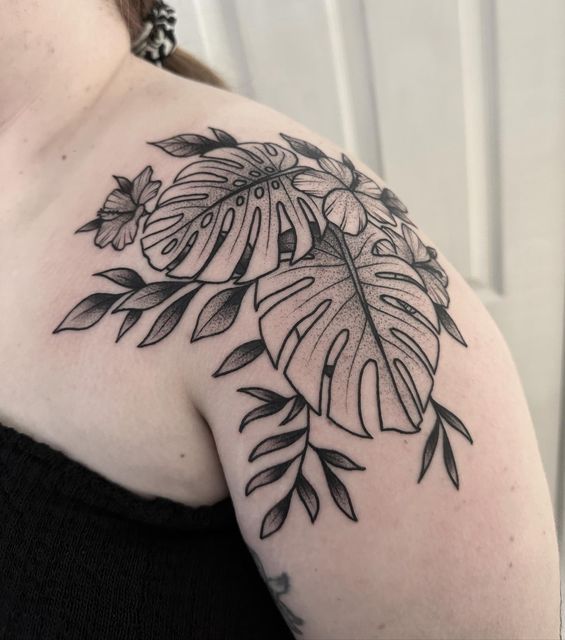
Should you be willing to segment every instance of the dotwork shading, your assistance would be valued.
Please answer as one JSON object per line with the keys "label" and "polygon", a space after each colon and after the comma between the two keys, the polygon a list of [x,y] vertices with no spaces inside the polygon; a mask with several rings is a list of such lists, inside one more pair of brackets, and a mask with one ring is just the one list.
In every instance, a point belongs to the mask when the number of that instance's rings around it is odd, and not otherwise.
{"label": "dotwork shading", "polygon": [[[418,482],[426,475],[441,439],[445,472],[455,487],[459,489],[459,476],[450,437],[455,431],[472,443],[471,435],[461,420],[432,396],[442,331],[461,345],[467,346],[449,311],[448,277],[437,259],[437,252],[421,241],[402,201],[390,190],[361,173],[345,154],[336,160],[308,142],[281,133],[282,142],[239,142],[225,131],[211,128],[211,136],[184,133],[152,144],[175,158],[189,158],[169,186],[154,179],[151,165],[133,179],[115,176],[116,184],[96,216],[76,231],[81,233],[94,232],[94,245],[119,251],[136,242],[157,279],[148,283],[131,267],[111,269],[94,274],[113,283],[115,291],[91,293],[72,309],[53,332],[89,329],[110,312],[122,318],[115,341],[121,340],[146,313],[153,321],[138,347],[158,344],[177,327],[189,307],[195,310],[190,342],[212,338],[230,331],[246,299],[256,321],[256,336],[220,358],[213,377],[229,376],[263,357],[280,374],[281,385],[294,391],[289,395],[259,386],[238,388],[256,404],[240,419],[239,431],[258,428],[256,423],[277,424],[276,431],[258,442],[249,455],[249,463],[266,460],[275,452],[291,451],[286,460],[263,468],[250,478],[244,490],[247,496],[284,478],[290,488],[264,515],[259,536],[264,539],[282,528],[296,494],[313,524],[321,508],[318,492],[307,477],[307,465],[319,463],[331,498],[344,515],[356,522],[357,516],[343,477],[365,468],[343,452],[313,444],[310,424],[313,415],[323,416],[332,425],[360,438],[372,438],[371,430],[419,435],[425,412],[433,412],[433,426],[424,444]],[[376,381],[367,391],[368,374]]]}

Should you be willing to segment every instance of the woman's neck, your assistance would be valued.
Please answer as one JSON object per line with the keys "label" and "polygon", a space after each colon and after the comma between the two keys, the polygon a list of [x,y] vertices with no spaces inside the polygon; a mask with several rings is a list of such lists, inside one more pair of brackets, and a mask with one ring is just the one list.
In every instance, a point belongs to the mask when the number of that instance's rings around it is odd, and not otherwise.
{"label": "woman's neck", "polygon": [[129,36],[113,0],[0,0],[0,14],[4,16],[0,28],[0,55],[3,61],[0,76],[0,141],[2,164],[11,159],[22,163],[48,148],[61,134],[87,112],[104,94],[129,57]]}

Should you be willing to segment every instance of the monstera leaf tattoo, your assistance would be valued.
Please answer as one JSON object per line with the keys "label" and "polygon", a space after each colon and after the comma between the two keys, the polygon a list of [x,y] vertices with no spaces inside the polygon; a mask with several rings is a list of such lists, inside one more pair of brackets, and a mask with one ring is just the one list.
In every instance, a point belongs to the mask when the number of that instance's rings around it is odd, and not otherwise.
{"label": "monstera leaf tattoo", "polygon": [[119,251],[137,242],[156,280],[148,283],[132,267],[114,268],[96,274],[119,289],[90,294],[71,309],[54,332],[89,329],[110,313],[122,317],[116,340],[122,339],[147,314],[154,318],[137,346],[156,345],[178,327],[189,306],[198,309],[197,318],[188,333],[192,342],[215,337],[231,330],[247,298],[255,314],[256,336],[220,357],[214,377],[231,376],[265,357],[290,393],[254,385],[237,389],[254,403],[238,424],[239,432],[255,429],[258,422],[276,426],[276,431],[258,441],[249,454],[250,465],[260,464],[276,452],[287,452],[282,462],[263,464],[250,478],[244,490],[247,497],[284,479],[286,491],[263,516],[259,537],[266,538],[283,527],[295,497],[314,524],[323,502],[308,476],[314,465],[320,465],[331,500],[348,519],[358,520],[345,480],[346,472],[365,470],[345,453],[314,442],[312,419],[318,416],[337,428],[363,438],[372,438],[376,431],[420,435],[426,414],[432,425],[423,445],[418,482],[425,478],[441,439],[443,464],[450,482],[459,489],[459,475],[450,436],[455,432],[472,443],[471,435],[460,418],[432,397],[443,332],[464,347],[468,346],[449,312],[448,277],[437,259],[437,251],[422,242],[401,201],[391,190],[361,173],[347,156],[332,158],[311,143],[281,133],[281,142],[240,142],[223,130],[211,128],[211,136],[184,133],[152,144],[177,159],[186,159],[172,183],[162,188],[149,165],[135,178],[116,177],[117,187],[106,198],[96,217],[76,231],[95,232],[94,245]]}
{"label": "monstera leaf tattoo", "polygon": [[206,282],[224,282],[230,279],[239,265],[238,281],[251,281],[276,268],[279,260],[277,241],[283,220],[294,230],[296,240],[292,260],[299,260],[311,249],[313,242],[309,221],[314,222],[319,232],[325,230],[325,219],[311,198],[293,185],[293,180],[302,170],[294,153],[276,144],[245,143],[240,145],[215,149],[181,170],[173,183],[160,197],[157,208],[146,224],[146,232],[141,242],[145,256],[156,270],[166,270],[169,276],[201,279]]}
{"label": "monstera leaf tattoo", "polygon": [[[256,296],[260,308],[268,307],[260,316],[261,335],[276,367],[282,370],[316,413],[323,413],[339,426],[361,436],[370,435],[364,420],[363,402],[373,402],[379,410],[381,430],[417,431],[432,388],[439,350],[437,314],[419,275],[411,265],[395,255],[379,255],[377,242],[384,234],[376,230],[354,236],[347,243],[339,232],[331,227],[311,252],[309,258],[294,265],[287,263],[259,281]],[[376,367],[377,385],[372,394],[361,394],[362,379],[370,365]],[[326,368],[334,351],[327,406],[322,407],[322,389]],[[295,346],[289,355],[280,357],[286,342],[294,338]]]}

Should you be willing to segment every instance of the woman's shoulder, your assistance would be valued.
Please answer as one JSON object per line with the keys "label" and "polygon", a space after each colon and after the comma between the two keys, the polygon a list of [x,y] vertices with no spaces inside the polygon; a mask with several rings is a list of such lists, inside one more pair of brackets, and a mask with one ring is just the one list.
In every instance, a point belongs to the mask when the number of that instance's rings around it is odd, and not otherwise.
{"label": "woman's shoulder", "polygon": [[[144,140],[152,142],[129,178],[115,188],[141,208],[131,240],[152,280],[136,283],[122,308],[145,320],[136,327],[141,344],[185,360],[184,375],[194,405],[210,426],[246,540],[262,551],[260,560],[280,571],[282,550],[316,635],[368,634],[379,622],[371,606],[361,611],[352,595],[359,582],[370,586],[369,601],[384,604],[395,620],[390,631],[400,636],[412,630],[416,620],[440,634],[498,634],[515,636],[525,629],[554,629],[557,620],[558,580],[551,507],[525,399],[505,343],[476,296],[417,225],[417,207],[409,213],[396,192],[359,159],[287,117],[251,101],[214,89],[167,78],[153,108],[160,116],[145,122]],[[86,231],[112,245],[103,228],[116,235],[115,217],[100,215]],[[412,620],[405,613],[405,602],[420,602]],[[500,608],[507,608],[510,622],[499,626]],[[333,611],[324,610],[322,600],[340,603]],[[473,591],[473,606],[459,594]],[[347,546],[347,559],[334,553]],[[308,569],[317,566],[321,582]]]}
{"label": "woman's shoulder", "polygon": [[417,224],[418,204],[408,213],[400,194],[349,152],[282,114],[241,97],[141,66],[117,98],[83,133],[80,162],[69,155],[65,172],[58,173],[62,194],[49,207],[31,245],[42,262],[19,270],[13,291],[33,291],[23,316],[8,308],[6,318],[22,340],[5,347],[18,369],[0,397],[7,405],[32,371],[34,387],[42,390],[21,417],[41,418],[76,451],[125,483],[133,480],[138,490],[167,485],[169,495],[198,494],[203,501],[224,496],[227,482],[246,542],[256,550],[267,575],[288,573],[294,586],[284,605],[297,610],[307,637],[370,637],[383,621],[396,638],[410,635],[516,637],[555,634],[559,593],[555,536],[548,493],[523,392],[504,341],[476,296]]}

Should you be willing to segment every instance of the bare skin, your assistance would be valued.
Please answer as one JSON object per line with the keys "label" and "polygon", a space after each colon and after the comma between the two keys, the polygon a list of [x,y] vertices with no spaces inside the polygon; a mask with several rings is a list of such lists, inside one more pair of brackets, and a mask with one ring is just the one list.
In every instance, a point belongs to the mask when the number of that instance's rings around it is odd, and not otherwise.
{"label": "bare skin", "polygon": [[[294,502],[283,529],[260,541],[261,520],[279,493],[271,486],[246,497],[243,490],[253,472],[247,458],[264,426],[258,423],[238,433],[239,420],[256,405],[236,388],[256,385],[290,392],[266,358],[238,372],[237,377],[211,378],[224,356],[242,342],[255,337],[256,325],[251,309],[242,310],[232,333],[190,344],[189,337],[198,311],[190,311],[169,339],[147,349],[135,349],[144,332],[129,335],[115,345],[116,322],[109,318],[86,332],[51,333],[76,301],[97,289],[90,274],[128,265],[151,277],[139,249],[98,249],[87,236],[73,232],[97,213],[114,184],[112,174],[134,177],[148,164],[169,182],[184,164],[145,142],[191,132],[206,135],[213,126],[229,132],[240,140],[280,142],[280,131],[310,142],[337,159],[343,150],[288,118],[243,98],[167,74],[129,56],[128,34],[109,3],[67,1],[54,16],[51,2],[16,3],[13,22],[3,25],[0,42],[8,70],[1,80],[0,158],[3,180],[0,287],[1,421],[59,449],[93,470],[141,495],[168,497],[188,505],[212,504],[231,494],[244,538],[257,554],[267,577],[287,573],[292,587],[282,600],[303,622],[297,627],[305,638],[557,638],[559,625],[559,582],[556,538],[548,492],[526,403],[509,352],[487,312],[443,256],[438,257],[449,278],[450,310],[467,342],[467,349],[442,335],[440,362],[433,392],[463,420],[475,439],[472,448],[461,438],[452,440],[462,483],[456,492],[437,458],[419,487],[417,483],[423,440],[374,429],[370,440],[352,437],[316,415],[312,425],[329,449],[342,449],[366,470],[347,477],[359,522],[352,522],[331,506],[329,493],[320,492],[321,510],[314,526]],[[59,30],[72,23],[68,39],[58,39]],[[353,158],[364,174],[380,182],[368,168]]]}

